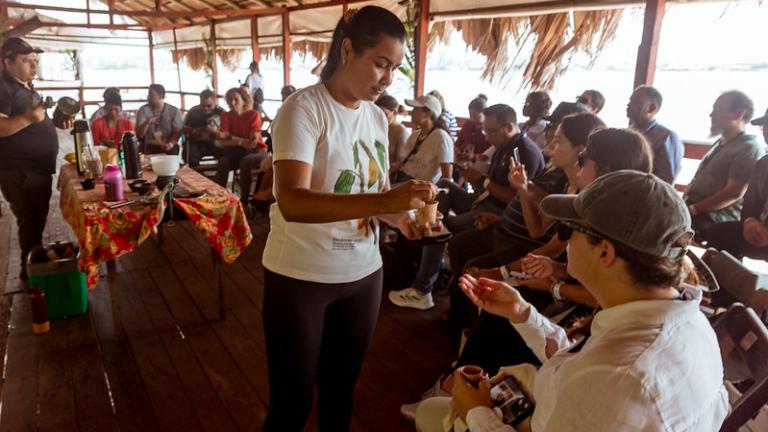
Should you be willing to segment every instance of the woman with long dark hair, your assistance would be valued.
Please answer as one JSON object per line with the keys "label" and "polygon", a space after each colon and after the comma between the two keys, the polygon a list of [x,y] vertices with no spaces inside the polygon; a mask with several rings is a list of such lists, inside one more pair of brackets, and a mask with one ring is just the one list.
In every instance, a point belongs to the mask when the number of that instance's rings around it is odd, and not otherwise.
{"label": "woman with long dark hair", "polygon": [[302,431],[311,407],[315,384],[318,392],[318,423],[320,431],[344,431],[350,428],[354,387],[367,349],[371,340],[380,304],[382,277],[377,216],[390,221],[409,238],[416,238],[429,227],[418,227],[405,212],[435,198],[436,190],[429,182],[413,180],[388,190],[387,119],[373,103],[390,84],[404,54],[405,27],[394,14],[380,7],[367,6],[339,20],[319,83],[296,92],[280,108],[273,125],[274,174],[276,202],[270,210],[271,226],[264,253],[265,283],[263,314],[270,383],[270,407],[263,430],[281,432]]}

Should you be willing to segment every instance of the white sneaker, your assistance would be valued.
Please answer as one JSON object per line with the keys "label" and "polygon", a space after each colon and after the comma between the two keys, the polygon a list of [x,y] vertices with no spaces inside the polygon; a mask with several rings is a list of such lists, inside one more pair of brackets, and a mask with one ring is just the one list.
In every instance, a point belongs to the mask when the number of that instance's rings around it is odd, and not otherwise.
{"label": "white sneaker", "polygon": [[450,397],[451,394],[442,389],[442,383],[443,375],[437,381],[434,386],[422,394],[420,401],[414,403],[401,405],[400,412],[406,418],[413,421],[415,419],[418,408],[423,401],[429,398],[441,396]]}
{"label": "white sneaker", "polygon": [[431,293],[424,294],[413,288],[407,288],[399,291],[390,291],[388,295],[391,302],[397,306],[417,309],[422,310],[426,310],[435,307]]}

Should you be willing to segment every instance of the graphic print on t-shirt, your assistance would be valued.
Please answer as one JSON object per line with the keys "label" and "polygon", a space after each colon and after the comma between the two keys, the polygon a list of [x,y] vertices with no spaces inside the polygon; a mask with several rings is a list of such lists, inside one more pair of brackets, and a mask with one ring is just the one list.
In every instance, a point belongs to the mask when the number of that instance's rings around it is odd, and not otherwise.
{"label": "graphic print on t-shirt", "polygon": [[[376,158],[371,150],[362,139],[359,139],[352,144],[354,160],[354,169],[348,169],[342,170],[334,185],[334,193],[343,194],[350,194],[356,181],[359,181],[360,193],[364,193],[369,191],[375,186],[377,186],[375,192],[379,192],[383,191],[386,175],[388,171],[386,150],[384,144],[377,140],[373,143],[376,150]],[[375,222],[374,218],[369,217],[358,219],[357,226],[358,230],[364,230],[365,237],[368,237],[370,233],[375,233]],[[368,158],[368,165],[366,171],[360,158],[360,148],[362,148]]]}

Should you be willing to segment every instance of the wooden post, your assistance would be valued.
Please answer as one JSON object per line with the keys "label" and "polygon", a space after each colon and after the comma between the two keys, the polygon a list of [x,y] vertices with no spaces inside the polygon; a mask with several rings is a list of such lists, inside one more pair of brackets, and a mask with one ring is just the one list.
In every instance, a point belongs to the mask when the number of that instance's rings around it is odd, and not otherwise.
{"label": "wooden post", "polygon": [[425,74],[427,47],[429,28],[429,20],[430,0],[420,0],[420,8],[415,37],[415,60],[416,64],[415,77],[414,96],[418,97],[424,94]]}
{"label": "wooden post", "polygon": [[290,66],[292,50],[290,30],[290,22],[289,13],[287,10],[282,13],[282,18],[283,32],[282,36],[283,58],[283,64],[284,86],[290,85]]}
{"label": "wooden post", "polygon": [[641,44],[638,49],[634,85],[633,89],[641,85],[652,85],[654,80],[659,40],[664,13],[666,0],[647,0],[645,10],[644,26]]}
{"label": "wooden post", "polygon": [[175,28],[172,30],[173,34],[174,50],[176,58],[176,63],[178,84],[179,94],[180,92],[181,111],[184,112],[185,110],[185,97],[183,93],[181,77],[180,70],[180,63],[181,59],[178,55],[178,45],[177,40],[176,29]]}
{"label": "wooden post", "polygon": [[258,17],[255,16],[251,18],[251,36],[252,56],[252,60],[256,62],[260,61],[259,33],[258,24]]}
{"label": "wooden post", "polygon": [[348,10],[348,0],[343,0],[342,7],[343,5],[343,16],[345,16]]}
{"label": "wooden post", "polygon": [[212,53],[212,82],[214,94],[218,95],[218,78],[217,55],[216,25],[215,20],[211,20],[211,26],[210,33]]}
{"label": "wooden post", "polygon": [[90,0],[86,0],[86,7],[87,11],[86,16],[87,24],[90,25],[91,23],[91,17],[90,10],[91,12],[90,4]]}
{"label": "wooden post", "polygon": [[[114,0],[108,0],[108,9],[110,12],[114,9]],[[111,13],[109,15],[109,23],[110,25],[114,25],[114,15]]]}
{"label": "wooden post", "polygon": [[8,21],[8,8],[6,4],[1,2],[0,7],[0,21],[1,21],[7,25]]}
{"label": "wooden post", "polygon": [[150,80],[153,85],[155,82],[154,55],[153,50],[154,50],[153,45],[153,33],[150,29],[147,33],[148,33],[149,60],[150,76]]}

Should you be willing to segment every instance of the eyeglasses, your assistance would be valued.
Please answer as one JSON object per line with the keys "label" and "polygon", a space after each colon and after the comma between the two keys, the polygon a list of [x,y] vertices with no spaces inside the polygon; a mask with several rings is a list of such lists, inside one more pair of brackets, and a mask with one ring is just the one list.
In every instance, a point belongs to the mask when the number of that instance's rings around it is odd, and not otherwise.
{"label": "eyeglasses", "polygon": [[566,241],[570,240],[574,231],[593,237],[597,239],[604,239],[603,235],[595,231],[583,226],[573,222],[561,220],[558,225],[557,231],[558,239],[561,241]]}
{"label": "eyeglasses", "polygon": [[490,129],[483,128],[482,130],[483,134],[487,136],[490,135],[494,135],[498,133],[502,128],[503,127],[499,127],[495,128],[488,128]]}
{"label": "eyeglasses", "polygon": [[590,105],[591,102],[589,98],[585,96],[581,95],[580,95],[576,97],[576,102],[585,105]]}

